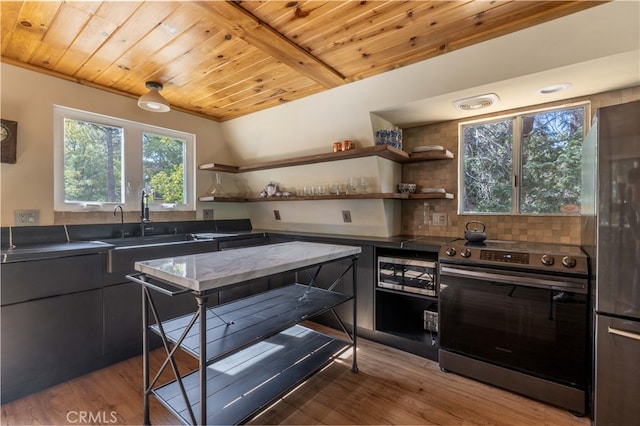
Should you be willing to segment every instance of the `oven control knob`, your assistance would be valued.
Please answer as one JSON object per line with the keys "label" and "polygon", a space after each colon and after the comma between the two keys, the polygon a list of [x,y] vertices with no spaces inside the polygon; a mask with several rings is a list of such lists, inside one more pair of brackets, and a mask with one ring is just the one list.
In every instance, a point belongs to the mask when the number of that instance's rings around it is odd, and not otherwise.
{"label": "oven control knob", "polygon": [[572,268],[576,266],[577,262],[575,258],[574,257],[566,256],[562,258],[562,263],[565,267],[570,268]]}
{"label": "oven control knob", "polygon": [[456,253],[456,249],[453,247],[449,247],[445,249],[445,254],[448,256],[454,256]]}
{"label": "oven control knob", "polygon": [[541,257],[541,262],[543,265],[550,266],[554,264],[554,257],[549,255],[546,255],[546,254]]}
{"label": "oven control knob", "polygon": [[463,248],[460,253],[462,257],[467,258],[471,256],[471,252],[470,249],[466,248]]}

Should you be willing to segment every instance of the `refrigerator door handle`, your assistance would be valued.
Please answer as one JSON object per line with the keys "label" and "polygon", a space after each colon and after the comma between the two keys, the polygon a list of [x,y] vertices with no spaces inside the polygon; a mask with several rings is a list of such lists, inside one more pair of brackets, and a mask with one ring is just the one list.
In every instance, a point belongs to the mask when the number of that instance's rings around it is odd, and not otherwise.
{"label": "refrigerator door handle", "polygon": [[620,336],[640,341],[640,334],[638,334],[626,331],[611,327],[608,327],[608,333],[611,334]]}

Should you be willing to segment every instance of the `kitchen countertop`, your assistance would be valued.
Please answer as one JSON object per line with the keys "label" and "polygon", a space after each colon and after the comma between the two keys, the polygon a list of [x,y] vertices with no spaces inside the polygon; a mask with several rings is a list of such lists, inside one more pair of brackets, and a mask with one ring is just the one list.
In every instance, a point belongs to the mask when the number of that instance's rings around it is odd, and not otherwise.
{"label": "kitchen countertop", "polygon": [[274,235],[309,238],[317,238],[325,240],[335,240],[345,244],[354,243],[358,244],[369,243],[375,246],[393,248],[398,248],[421,251],[431,251],[438,252],[442,245],[457,238],[455,237],[424,236],[408,235],[401,235],[389,237],[364,236],[326,233],[310,233],[290,231],[253,230],[253,232],[265,233],[269,235]]}
{"label": "kitchen countertop", "polygon": [[[91,241],[74,240],[69,242],[62,240],[64,234],[56,235],[50,242],[46,241],[46,236],[32,242],[18,244],[17,248],[2,248],[0,256],[0,263],[7,263],[34,260],[38,260],[70,256],[104,252],[117,247],[121,248],[128,245],[135,246],[143,245],[138,242],[130,243],[129,238],[119,239],[107,239],[96,238]],[[244,238],[251,235],[268,235],[299,238],[303,240],[308,240],[320,239],[326,242],[341,244],[370,244],[378,247],[397,248],[410,250],[438,252],[441,245],[455,238],[451,237],[401,235],[389,237],[364,236],[326,233],[315,233],[288,231],[278,231],[253,229],[236,231],[231,230],[223,231],[236,236],[225,237],[225,239]],[[169,237],[173,235],[158,235],[148,238],[152,240],[155,238]],[[153,240],[146,244],[154,244]],[[181,242],[177,240],[171,243]]]}
{"label": "kitchen countertop", "polygon": [[107,243],[96,241],[73,241],[69,242],[41,243],[24,245],[16,248],[1,249],[1,263],[7,263],[31,260],[38,260],[63,257],[99,253],[104,252],[115,246]]}
{"label": "kitchen countertop", "polygon": [[135,262],[135,269],[151,277],[182,287],[200,292],[224,287],[254,279],[355,255],[362,251],[359,247],[340,245],[295,241],[264,246],[241,248],[233,250],[198,254]]}

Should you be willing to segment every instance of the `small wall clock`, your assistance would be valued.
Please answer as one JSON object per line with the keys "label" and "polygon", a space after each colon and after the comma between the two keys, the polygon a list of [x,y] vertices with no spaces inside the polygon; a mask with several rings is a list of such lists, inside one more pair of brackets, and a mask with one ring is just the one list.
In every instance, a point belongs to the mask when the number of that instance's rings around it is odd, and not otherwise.
{"label": "small wall clock", "polygon": [[1,140],[0,152],[1,162],[15,164],[16,162],[16,153],[17,131],[17,122],[8,120],[1,119],[0,126],[0,142]]}

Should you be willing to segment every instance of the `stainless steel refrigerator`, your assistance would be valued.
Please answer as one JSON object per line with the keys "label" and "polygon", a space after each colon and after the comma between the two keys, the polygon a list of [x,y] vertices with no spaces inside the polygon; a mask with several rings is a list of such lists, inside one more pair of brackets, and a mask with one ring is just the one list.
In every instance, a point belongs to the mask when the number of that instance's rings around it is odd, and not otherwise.
{"label": "stainless steel refrigerator", "polygon": [[582,241],[584,250],[590,255],[594,334],[593,419],[595,426],[616,425],[635,425],[640,421],[640,101],[597,109],[591,129],[583,145],[583,160]]}

